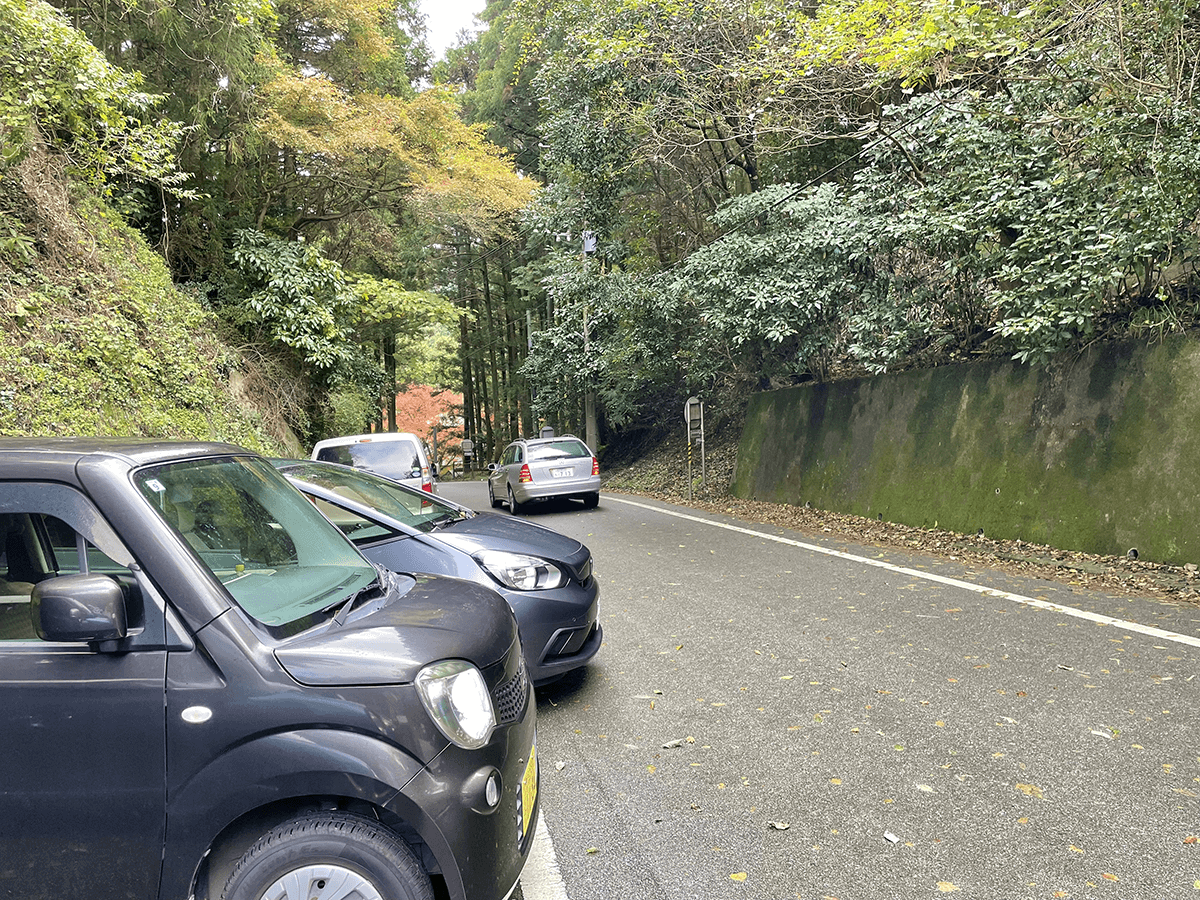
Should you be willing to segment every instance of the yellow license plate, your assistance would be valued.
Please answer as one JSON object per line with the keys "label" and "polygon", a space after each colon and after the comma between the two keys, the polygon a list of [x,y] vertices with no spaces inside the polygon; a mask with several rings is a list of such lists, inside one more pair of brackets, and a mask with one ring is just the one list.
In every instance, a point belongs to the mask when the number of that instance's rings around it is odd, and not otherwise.
{"label": "yellow license plate", "polygon": [[521,782],[522,836],[528,833],[538,791],[538,765],[536,747],[536,742],[531,748],[530,757],[525,769]]}

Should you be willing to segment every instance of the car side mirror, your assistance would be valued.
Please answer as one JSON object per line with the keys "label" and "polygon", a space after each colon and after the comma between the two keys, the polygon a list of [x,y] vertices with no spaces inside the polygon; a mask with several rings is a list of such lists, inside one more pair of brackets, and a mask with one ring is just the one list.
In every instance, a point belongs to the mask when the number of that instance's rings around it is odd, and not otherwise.
{"label": "car side mirror", "polygon": [[488,471],[495,471],[498,467],[498,463],[488,463],[486,467]]}
{"label": "car side mirror", "polygon": [[52,578],[34,585],[31,598],[31,614],[36,632],[42,640],[52,642],[91,643],[121,640],[128,634],[127,614],[124,591],[114,578],[98,574],[76,574]]}

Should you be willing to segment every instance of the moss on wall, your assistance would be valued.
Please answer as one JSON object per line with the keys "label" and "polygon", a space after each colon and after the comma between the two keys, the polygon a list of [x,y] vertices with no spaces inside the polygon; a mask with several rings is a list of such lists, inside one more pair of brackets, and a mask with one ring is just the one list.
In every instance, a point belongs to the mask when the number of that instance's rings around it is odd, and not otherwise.
{"label": "moss on wall", "polygon": [[1026,540],[1090,552],[1117,554],[1136,546],[1143,558],[1176,563],[1200,560],[1200,342],[1179,337],[1153,346],[1138,344],[1109,345],[1036,369],[1010,362],[977,363],[763,393],[752,397],[739,453],[733,493],[743,497],[814,506],[912,525]]}

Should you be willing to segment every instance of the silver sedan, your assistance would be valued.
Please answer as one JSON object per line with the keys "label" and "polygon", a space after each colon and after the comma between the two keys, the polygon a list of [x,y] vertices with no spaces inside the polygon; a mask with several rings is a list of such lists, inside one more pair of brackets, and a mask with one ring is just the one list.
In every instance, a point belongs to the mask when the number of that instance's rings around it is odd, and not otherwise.
{"label": "silver sedan", "polygon": [[488,487],[491,506],[495,508],[507,503],[511,512],[517,513],[524,504],[554,498],[576,498],[582,500],[585,508],[594,508],[599,502],[600,478],[598,459],[583,441],[571,434],[547,438],[516,440],[506,447],[497,463],[489,465]]}

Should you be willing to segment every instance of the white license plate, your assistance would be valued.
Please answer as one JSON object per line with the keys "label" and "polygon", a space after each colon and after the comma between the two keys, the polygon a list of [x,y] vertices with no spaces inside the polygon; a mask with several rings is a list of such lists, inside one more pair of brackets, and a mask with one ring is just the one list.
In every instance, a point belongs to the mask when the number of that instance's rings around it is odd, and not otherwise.
{"label": "white license plate", "polygon": [[550,470],[552,477],[559,478],[572,477],[574,473],[574,468],[555,468]]}

